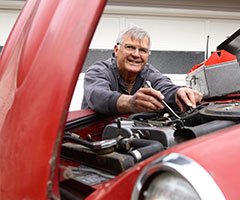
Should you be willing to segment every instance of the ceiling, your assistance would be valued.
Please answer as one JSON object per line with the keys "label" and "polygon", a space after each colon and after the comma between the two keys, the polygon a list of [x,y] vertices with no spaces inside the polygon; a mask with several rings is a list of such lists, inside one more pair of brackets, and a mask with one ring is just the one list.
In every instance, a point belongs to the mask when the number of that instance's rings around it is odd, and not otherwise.
{"label": "ceiling", "polygon": [[210,10],[221,11],[240,12],[240,1],[238,0],[167,0],[169,1],[163,0],[114,0],[108,0],[108,5],[129,6],[151,7],[171,8],[190,9]]}
{"label": "ceiling", "polygon": [[[108,5],[125,6],[152,7],[157,8],[155,7],[164,8],[170,8],[187,9],[208,10],[221,11],[240,12],[240,0],[166,0],[116,0],[108,0]],[[0,1],[7,2],[23,2],[27,0],[0,0]]]}

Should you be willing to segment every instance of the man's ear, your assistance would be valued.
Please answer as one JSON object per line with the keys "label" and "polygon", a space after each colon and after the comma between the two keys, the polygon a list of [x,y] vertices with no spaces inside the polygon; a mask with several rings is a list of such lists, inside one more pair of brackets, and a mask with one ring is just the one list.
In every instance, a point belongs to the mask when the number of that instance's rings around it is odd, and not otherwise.
{"label": "man's ear", "polygon": [[115,45],[114,46],[114,53],[115,57],[118,55],[119,47],[117,44]]}

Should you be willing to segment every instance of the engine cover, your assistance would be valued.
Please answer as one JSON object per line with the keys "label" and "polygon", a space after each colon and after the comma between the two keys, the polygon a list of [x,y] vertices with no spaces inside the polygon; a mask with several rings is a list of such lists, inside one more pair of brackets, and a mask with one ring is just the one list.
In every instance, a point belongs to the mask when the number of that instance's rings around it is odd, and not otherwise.
{"label": "engine cover", "polygon": [[200,114],[202,115],[204,119],[217,119],[234,120],[240,120],[240,103],[238,102],[232,102],[230,103],[211,103],[207,106],[204,108],[200,110]]}

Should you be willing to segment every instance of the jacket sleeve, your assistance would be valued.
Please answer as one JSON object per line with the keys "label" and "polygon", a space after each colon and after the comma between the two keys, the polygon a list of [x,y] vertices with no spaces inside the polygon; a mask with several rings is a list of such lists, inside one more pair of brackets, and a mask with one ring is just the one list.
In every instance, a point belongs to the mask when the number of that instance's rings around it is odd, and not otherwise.
{"label": "jacket sleeve", "polygon": [[117,114],[118,112],[117,110],[116,103],[121,94],[122,93],[120,93],[116,91],[112,91],[111,87],[115,84],[117,80],[114,80],[114,76],[107,68],[107,67],[102,66],[105,64],[101,63],[97,63],[89,68],[86,73],[85,75],[84,82],[84,97],[83,101],[82,108],[90,108],[94,110],[103,114]]}

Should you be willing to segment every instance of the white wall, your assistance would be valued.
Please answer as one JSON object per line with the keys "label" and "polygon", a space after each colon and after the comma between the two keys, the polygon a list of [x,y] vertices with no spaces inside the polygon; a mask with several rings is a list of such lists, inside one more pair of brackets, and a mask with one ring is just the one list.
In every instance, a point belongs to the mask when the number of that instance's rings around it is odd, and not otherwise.
{"label": "white wall", "polygon": [[19,13],[20,12],[12,11],[0,11],[0,46],[4,46],[4,45],[11,30],[14,24]]}
{"label": "white wall", "polygon": [[24,1],[20,1],[12,0],[11,1],[7,0],[0,0],[0,46],[4,46],[4,45],[11,30],[19,14],[25,3]]}
{"label": "white wall", "polygon": [[197,10],[191,10],[159,8],[145,8],[108,6],[105,10],[105,13],[102,17],[98,26],[96,33],[90,46],[90,48],[101,49],[101,48],[112,49],[115,43],[118,32],[125,27],[132,24],[140,26],[146,29],[150,33],[152,40],[152,50],[200,51],[205,51],[206,47],[206,40],[208,35],[210,36],[209,51],[214,51],[219,44],[240,27],[240,13],[236,12],[225,12]]}
{"label": "white wall", "polygon": [[[101,49],[113,49],[118,32],[126,26],[134,24],[143,27],[150,33],[152,40],[152,50],[195,51],[205,51],[207,34],[210,36],[209,51],[214,51],[219,44],[240,27],[240,12],[224,12],[197,10],[170,9],[164,8],[145,8],[113,6],[107,6],[98,26],[94,37],[90,46],[90,48]],[[1,9],[1,2],[0,4],[0,45],[3,46],[12,27],[20,11],[21,7],[19,6],[13,9]]]}
{"label": "white wall", "polygon": [[[107,6],[98,26],[90,47],[96,49],[112,49],[115,43],[116,38],[119,31],[130,24],[134,24],[142,27],[149,31],[152,38],[152,50],[192,51],[205,51],[206,47],[206,39],[208,34],[210,36],[209,51],[214,51],[219,44],[240,27],[240,12],[224,12],[200,10],[189,10],[179,9],[132,7],[111,6]],[[0,46],[4,45],[11,28],[20,10],[21,9],[1,9],[1,2],[0,4]],[[82,96],[82,89],[83,75],[80,75],[75,91],[71,105],[69,110],[75,110],[80,109]],[[169,75],[176,84],[183,85],[185,82],[185,75],[173,75]]]}

